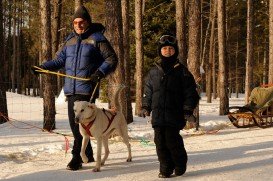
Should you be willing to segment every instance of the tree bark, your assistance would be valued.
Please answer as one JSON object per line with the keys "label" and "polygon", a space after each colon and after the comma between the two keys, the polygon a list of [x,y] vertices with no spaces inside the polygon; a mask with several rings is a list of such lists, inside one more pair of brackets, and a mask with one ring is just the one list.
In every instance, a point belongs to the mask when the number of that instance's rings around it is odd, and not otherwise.
{"label": "tree bark", "polygon": [[135,108],[135,113],[136,115],[140,115],[141,107],[143,105],[141,105],[143,90],[143,67],[144,61],[143,48],[142,38],[143,30],[143,23],[142,4],[142,0],[135,0],[135,31],[136,35],[135,36],[136,43],[136,70],[135,74],[136,84],[136,98],[135,103],[136,101]]}
{"label": "tree bark", "polygon": [[219,56],[219,69],[218,73],[219,83],[219,91],[220,105],[219,114],[222,115],[226,115],[228,111],[229,104],[228,95],[228,75],[227,70],[226,51],[226,35],[225,16],[226,12],[225,7],[225,0],[218,0],[218,9],[217,7],[218,13],[218,19],[217,17],[218,23],[218,40],[219,48],[218,46]]}
{"label": "tree bark", "polygon": [[187,53],[186,36],[186,22],[185,5],[185,0],[177,0],[175,1],[176,5],[176,36],[178,43],[179,54],[178,57],[179,61],[185,65],[187,65]]}
{"label": "tree bark", "polygon": [[249,97],[251,92],[253,88],[253,54],[254,50],[253,45],[253,2],[252,0],[248,0],[247,3],[247,53],[246,70],[245,89],[245,103],[247,104],[249,101]]}
{"label": "tree bark", "polygon": [[13,20],[12,18],[13,26],[12,24],[13,28],[13,47],[12,64],[12,73],[11,77],[12,81],[12,92],[15,93],[16,91],[16,68],[17,70],[16,63],[16,0],[13,0]]}
{"label": "tree bark", "polygon": [[131,91],[130,93],[131,87],[131,75],[130,56],[130,38],[129,34],[130,30],[129,25],[130,25],[129,14],[129,0],[122,0],[122,12],[123,32],[123,39],[124,55],[124,59],[125,79],[125,83],[126,87],[125,92],[127,100],[126,103],[126,111],[127,109],[125,116],[128,124],[133,122],[132,106],[131,101]]}
{"label": "tree bark", "polygon": [[[201,31],[201,27],[200,20],[201,22],[200,6],[201,8],[200,0],[193,0],[189,2],[189,12],[191,12],[189,16],[189,41],[188,60],[188,65],[189,71],[193,74],[195,81],[201,81],[200,68],[200,45]],[[197,119],[196,129],[200,128],[199,127],[199,107],[198,105],[194,112],[195,115]],[[201,91],[198,87],[198,92]]]}
{"label": "tree bark", "polygon": [[191,72],[196,80],[201,77],[200,76],[200,38],[201,32],[200,19],[200,0],[193,0],[189,2],[189,12],[191,12],[189,16],[189,41],[188,60],[188,67]]}
{"label": "tree bark", "polygon": [[212,4],[211,3],[211,8],[212,8],[210,20],[211,22],[211,28],[210,39],[209,56],[209,62],[207,68],[207,82],[206,87],[207,103],[211,103],[212,101],[212,67],[214,59],[215,49],[214,50],[215,43],[214,45],[215,39],[215,33],[214,35],[215,29],[215,21],[217,10],[217,0],[214,0]]}
{"label": "tree bark", "polygon": [[[9,120],[8,119],[7,101],[6,96],[7,85],[5,81],[4,80],[4,73],[3,75],[4,70],[4,66],[0,66],[0,72],[1,70],[0,79],[0,124],[4,123]],[[4,42],[4,37],[2,31],[3,33],[3,5],[1,0],[0,3],[0,38],[0,42]],[[3,55],[3,52],[4,48],[3,43],[0,43],[0,55]],[[0,56],[0,62],[4,63],[4,56]]]}
{"label": "tree bark", "polygon": [[[125,87],[124,83],[125,81],[124,74],[125,76],[124,66],[123,62],[124,62],[123,38],[122,27],[122,18],[121,5],[121,1],[111,0],[107,0],[105,1],[106,17],[106,35],[109,41],[113,47],[117,55],[119,62],[115,72],[109,76],[108,90],[108,94],[110,102],[110,107],[114,107],[122,111],[122,112],[125,116],[127,111],[126,108],[127,98],[125,95]],[[120,93],[119,100],[115,99],[115,96],[119,90],[123,90]]]}
{"label": "tree bark", "polygon": [[[52,55],[51,36],[51,15],[50,4],[50,0],[40,0],[41,16],[41,44],[42,48],[41,57],[42,60],[47,60],[47,61],[52,59]],[[50,131],[55,129],[55,113],[56,115],[55,106],[55,99],[53,90],[52,85],[52,80],[50,75],[43,75],[43,83],[44,87],[43,92],[43,98],[44,104],[43,102],[44,114],[44,121],[43,128],[46,130]]]}
{"label": "tree bark", "polygon": [[269,2],[269,64],[268,68],[269,66],[268,75],[268,82],[269,84],[273,84],[273,1],[271,0]]}
{"label": "tree bark", "polygon": [[267,64],[268,66],[267,55],[267,48],[264,49],[263,65],[263,84],[266,84],[267,82],[267,71],[268,67]]}
{"label": "tree bark", "polygon": [[[52,30],[52,56],[53,58],[58,50],[59,45],[60,41],[60,30],[62,6],[62,0],[54,0],[53,5],[53,13]],[[55,76],[53,80],[54,88],[54,94],[56,95],[61,92],[62,86],[58,86],[60,85],[59,82],[61,82],[62,78],[59,76]]]}
{"label": "tree bark", "polygon": [[17,66],[16,73],[16,82],[17,94],[21,94],[22,92],[22,88],[21,90],[22,83],[21,78],[22,80],[21,71],[21,65],[22,67],[21,60],[21,45],[20,41],[21,42],[20,38],[21,34],[21,26],[22,16],[22,12],[18,12],[23,10],[20,7],[20,3],[22,3],[22,1],[18,1],[18,7],[17,24],[17,32],[16,49],[16,68]]}

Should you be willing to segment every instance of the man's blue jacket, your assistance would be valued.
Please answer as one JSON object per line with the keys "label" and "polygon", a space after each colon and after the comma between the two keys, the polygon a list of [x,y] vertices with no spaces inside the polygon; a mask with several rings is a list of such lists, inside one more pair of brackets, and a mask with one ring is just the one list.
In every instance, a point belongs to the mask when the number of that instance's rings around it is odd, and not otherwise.
{"label": "man's blue jacket", "polygon": [[[89,78],[95,71],[99,71],[106,75],[115,70],[118,61],[115,53],[113,49],[110,44],[101,31],[96,30],[102,30],[94,25],[83,34],[79,35],[74,32],[69,35],[66,40],[64,44],[57,54],[56,59],[44,63],[40,66],[47,70],[51,70],[55,71],[64,68],[65,74],[67,75],[79,77],[84,78]],[[89,81],[79,80],[65,77],[64,92],[66,96],[71,95],[79,94],[84,95],[91,95],[94,88],[94,84]]]}

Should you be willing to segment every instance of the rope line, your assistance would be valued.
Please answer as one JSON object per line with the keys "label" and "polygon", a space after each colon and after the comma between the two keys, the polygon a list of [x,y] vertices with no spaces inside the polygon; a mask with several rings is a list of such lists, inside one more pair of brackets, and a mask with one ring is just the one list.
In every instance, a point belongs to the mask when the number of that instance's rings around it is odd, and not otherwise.
{"label": "rope line", "polygon": [[[92,79],[88,78],[85,78],[73,76],[65,74],[64,74],[57,72],[46,70],[36,66],[33,66],[39,70],[35,70],[35,71],[46,74],[51,74],[59,76],[66,77],[74,79],[86,81],[90,81]],[[117,84],[119,85],[113,84],[109,84],[105,86],[110,87],[128,87],[127,85],[123,84]]]}
{"label": "rope line", "polygon": [[[74,79],[86,81],[90,81],[92,79],[88,78],[78,77],[65,74],[61,73],[48,70],[42,69],[41,67],[33,66],[34,67],[38,69],[39,70],[35,70],[35,71],[46,74],[51,74],[59,76],[66,77]],[[129,87],[124,84],[114,85],[116,84],[109,84],[106,86],[113,87]]]}
{"label": "rope line", "polygon": [[[49,131],[38,126],[32,125],[34,124],[26,123],[27,122],[17,120],[6,116],[2,113],[0,111],[0,117],[3,117],[6,121],[8,123],[14,127],[18,129],[30,129],[35,128],[40,130],[44,132],[51,133],[64,136],[65,140],[65,152],[66,154],[69,149],[69,141],[67,137],[70,136],[71,138],[71,135],[66,134],[54,131]],[[29,126],[31,127],[24,128],[16,126],[12,123],[12,121],[16,121]]]}
{"label": "rope line", "polygon": [[88,78],[85,78],[73,76],[64,74],[57,72],[46,70],[36,66],[33,66],[39,70],[34,70],[41,73],[50,74],[56,75],[64,77],[66,77],[74,79],[86,81],[90,81],[92,79]]}
{"label": "rope line", "polygon": [[[0,112],[0,117],[3,117],[9,124],[18,129],[31,129],[35,128],[40,130],[44,132],[51,133],[58,135],[60,135],[64,136],[65,140],[65,152],[66,154],[69,148],[69,141],[67,137],[74,137],[71,135],[62,133],[54,131],[49,131],[38,126],[35,126],[35,125],[14,119],[10,118],[6,116]],[[151,141],[142,137],[141,138],[136,140],[131,138],[130,141],[131,142],[137,142],[145,146],[155,146],[154,144],[150,143]],[[12,121],[16,121],[26,125],[31,126],[26,128],[19,127],[13,124]],[[121,142],[123,141],[111,140],[113,142]],[[96,139],[92,137],[91,140],[95,140]]]}

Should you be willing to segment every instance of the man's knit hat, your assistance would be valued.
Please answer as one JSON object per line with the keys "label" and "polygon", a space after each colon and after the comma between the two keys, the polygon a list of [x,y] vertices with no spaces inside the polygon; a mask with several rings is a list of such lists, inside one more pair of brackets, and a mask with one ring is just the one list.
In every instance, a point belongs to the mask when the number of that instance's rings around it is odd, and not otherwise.
{"label": "man's knit hat", "polygon": [[88,21],[90,25],[92,22],[90,15],[88,11],[84,6],[79,6],[81,7],[78,7],[73,16],[73,20],[75,20],[77,18],[81,18]]}

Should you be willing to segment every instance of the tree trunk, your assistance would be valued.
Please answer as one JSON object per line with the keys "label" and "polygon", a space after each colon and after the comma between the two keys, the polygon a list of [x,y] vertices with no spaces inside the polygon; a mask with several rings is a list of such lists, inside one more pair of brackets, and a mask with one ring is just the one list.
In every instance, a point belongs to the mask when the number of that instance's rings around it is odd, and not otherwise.
{"label": "tree trunk", "polygon": [[[200,72],[200,44],[201,26],[200,22],[201,18],[200,9],[200,0],[193,0],[189,2],[189,12],[191,12],[189,16],[189,41],[188,60],[188,65],[189,71],[193,74],[195,81],[200,80],[201,77]],[[195,115],[197,119],[196,129],[198,129],[199,125],[199,105],[195,110]]]}
{"label": "tree trunk", "polygon": [[239,46],[239,41],[238,38],[236,43],[235,58],[235,86],[236,98],[240,97],[239,96],[239,88],[240,84],[239,79],[238,62]]}
{"label": "tree trunk", "polygon": [[130,38],[129,34],[130,30],[129,25],[130,25],[129,14],[129,0],[122,0],[122,12],[123,32],[123,37],[124,57],[124,66],[125,72],[126,98],[127,98],[126,105],[127,111],[125,115],[127,122],[127,124],[132,123],[133,121],[132,107],[131,100],[131,91],[130,93],[131,87],[131,76],[130,57]]}
{"label": "tree trunk", "polygon": [[12,73],[11,77],[12,81],[12,92],[15,93],[16,91],[16,68],[17,70],[16,63],[16,2],[17,1],[13,0],[13,21],[12,19],[13,25],[13,47],[12,64]]}
{"label": "tree trunk", "polygon": [[[60,30],[62,6],[62,0],[54,0],[53,5],[54,10],[53,11],[52,31],[52,56],[53,58],[58,50],[59,45],[60,41]],[[58,86],[60,85],[59,82],[63,79],[59,76],[55,76],[53,80],[53,85],[57,87],[54,87],[54,94],[57,95],[61,90],[63,88]]]}
{"label": "tree trunk", "polygon": [[267,52],[265,47],[264,51],[263,64],[263,84],[266,84],[267,82],[267,74],[268,76],[267,71],[268,67],[267,56]]}
{"label": "tree trunk", "polygon": [[142,5],[142,0],[135,0],[135,30],[136,36],[135,34],[136,46],[136,70],[135,74],[136,84],[136,98],[135,103],[136,101],[135,108],[135,114],[138,115],[140,114],[141,109],[141,105],[143,90],[143,67],[144,61],[142,37],[143,31],[143,24]]}
{"label": "tree trunk", "polygon": [[[121,1],[111,0],[107,0],[105,1],[106,17],[106,36],[107,36],[117,55],[119,62],[115,72],[109,76],[109,81],[108,94],[110,102],[110,107],[114,107],[122,111],[123,114],[126,115],[127,110],[126,108],[127,98],[125,95],[125,86],[124,84],[125,80],[124,76],[125,74],[123,62],[124,62],[123,40],[122,25],[122,24]],[[115,96],[118,90],[122,90],[120,93],[120,98],[117,103],[115,97]]]}
{"label": "tree trunk", "polygon": [[178,57],[179,61],[185,65],[187,65],[187,57],[186,32],[186,23],[185,4],[185,0],[178,0],[174,1],[176,2],[176,36],[178,43],[179,53]]}
{"label": "tree trunk", "polygon": [[22,1],[18,2],[18,8],[17,25],[17,33],[16,50],[16,68],[17,66],[16,73],[16,81],[17,93],[20,94],[22,93],[22,86],[21,88],[22,83],[21,78],[22,80],[21,71],[21,65],[22,67],[21,60],[21,49],[22,47],[20,45],[21,39],[20,41],[21,31],[21,25],[22,17],[22,12],[18,12],[21,11],[22,11],[20,7],[20,3],[23,3],[21,2]]}
{"label": "tree trunk", "polygon": [[246,70],[245,89],[245,103],[247,103],[249,102],[249,98],[251,91],[253,88],[253,50],[254,52],[253,43],[253,2],[252,0],[248,0],[247,3],[247,53]]}
{"label": "tree trunk", "polygon": [[200,0],[194,0],[189,2],[189,12],[191,12],[189,18],[189,41],[188,60],[188,67],[191,72],[196,80],[200,77],[200,37],[201,33],[200,20]]}
{"label": "tree trunk", "polygon": [[268,82],[269,84],[273,84],[273,1],[271,0],[269,2],[269,64],[268,68],[269,66],[268,75]]}
{"label": "tree trunk", "polygon": [[[41,44],[42,48],[41,57],[42,60],[51,60],[52,56],[51,35],[51,15],[50,4],[50,0],[40,0],[41,16]],[[48,131],[56,129],[55,128],[55,113],[56,115],[55,106],[55,99],[53,90],[52,85],[52,80],[50,75],[44,75],[43,78],[43,82],[44,88],[43,92],[44,110],[44,123],[43,128]]]}
{"label": "tree trunk", "polygon": [[214,50],[215,43],[214,45],[215,39],[215,34],[214,36],[215,28],[215,21],[217,10],[217,0],[214,0],[211,6],[212,9],[211,14],[210,20],[211,22],[211,30],[210,39],[209,56],[209,62],[207,68],[207,82],[206,87],[207,103],[211,103],[212,101],[212,67],[214,59],[213,60],[215,51],[214,53],[213,49]]}
{"label": "tree trunk", "polygon": [[217,17],[218,23],[218,40],[219,48],[218,46],[219,56],[219,69],[218,73],[219,83],[219,92],[220,104],[219,115],[223,115],[227,114],[229,105],[228,94],[228,75],[227,70],[226,51],[226,35],[225,16],[226,12],[225,7],[225,0],[219,0],[218,3],[218,19]]}
{"label": "tree trunk", "polygon": [[[7,101],[6,96],[7,85],[5,81],[4,80],[4,76],[3,71],[4,73],[4,67],[2,66],[0,66],[0,71],[2,72],[0,75],[0,113],[4,116],[0,116],[0,124],[4,123],[9,120],[8,119]],[[0,3],[0,38],[0,42],[4,42],[3,31],[3,5],[1,0]],[[0,43],[0,55],[3,55],[3,50],[4,48],[3,43]],[[0,62],[2,62],[3,64],[4,58],[3,56],[2,56],[0,56]]]}
{"label": "tree trunk", "polygon": [[[216,57],[215,59],[216,55],[215,57],[216,53],[216,44],[217,46],[216,42],[219,40],[216,40],[214,41],[213,52],[213,56],[212,60],[213,58],[212,67],[212,83],[213,95],[213,99],[216,99],[218,95],[217,83],[216,72]],[[217,36],[215,36],[215,40],[217,38]]]}

